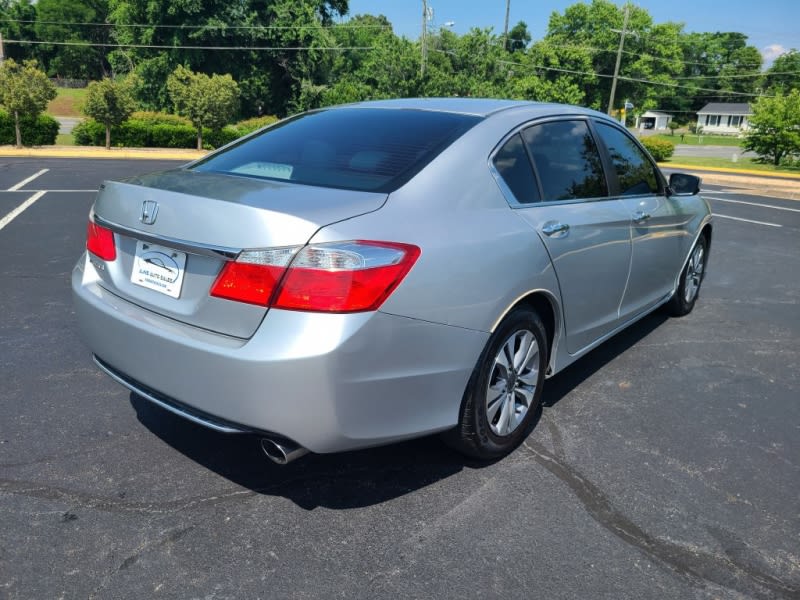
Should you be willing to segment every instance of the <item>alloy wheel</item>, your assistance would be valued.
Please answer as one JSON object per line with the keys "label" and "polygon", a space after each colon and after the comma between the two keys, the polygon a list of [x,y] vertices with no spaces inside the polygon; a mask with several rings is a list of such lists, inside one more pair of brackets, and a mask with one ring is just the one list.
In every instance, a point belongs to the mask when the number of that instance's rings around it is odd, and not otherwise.
{"label": "alloy wheel", "polygon": [[702,244],[697,244],[691,256],[687,265],[687,270],[686,274],[684,296],[687,303],[693,302],[698,292],[703,275],[704,269],[704,248]]}
{"label": "alloy wheel", "polygon": [[487,420],[492,432],[498,436],[507,436],[513,432],[523,420],[534,400],[539,371],[540,351],[536,338],[532,332],[527,330],[518,330],[512,334],[500,348],[494,360],[486,393],[486,412]]}

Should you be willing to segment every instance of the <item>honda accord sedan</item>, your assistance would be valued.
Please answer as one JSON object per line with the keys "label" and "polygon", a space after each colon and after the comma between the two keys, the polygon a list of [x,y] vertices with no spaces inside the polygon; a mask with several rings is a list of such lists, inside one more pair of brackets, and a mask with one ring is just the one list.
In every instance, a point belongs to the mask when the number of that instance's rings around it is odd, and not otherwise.
{"label": "honda accord sedan", "polygon": [[711,215],[694,176],[674,173],[668,181],[638,141],[610,117],[588,109],[556,104],[456,98],[376,101],[315,110],[283,120],[181,168],[103,184],[90,211],[86,250],[73,271],[72,284],[79,328],[98,366],[123,386],[167,410],[221,432],[257,434],[268,457],[283,464],[307,452],[328,453],[380,445],[439,432],[461,452],[483,459],[497,458],[513,450],[530,430],[546,379],[632,323],[660,307],[679,317],[692,311],[704,276],[712,237]]}

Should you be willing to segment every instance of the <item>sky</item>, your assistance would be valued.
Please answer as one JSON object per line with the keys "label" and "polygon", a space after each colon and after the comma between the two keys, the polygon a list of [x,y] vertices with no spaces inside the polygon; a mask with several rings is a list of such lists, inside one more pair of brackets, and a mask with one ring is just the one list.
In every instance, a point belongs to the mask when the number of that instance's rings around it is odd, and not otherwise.
{"label": "sky", "polygon": [[[800,49],[800,0],[639,0],[636,5],[647,10],[656,23],[671,21],[683,22],[687,32],[737,31],[748,35],[749,43],[757,47],[765,58],[765,68],[778,55],[792,48]],[[461,35],[473,27],[493,27],[496,32],[502,32],[505,15],[506,0],[428,0],[429,6],[433,8],[433,18],[429,27],[436,29],[452,21],[452,30]],[[421,30],[422,0],[349,0],[349,15],[366,14],[384,14],[393,25],[395,33],[417,40]],[[509,28],[519,21],[525,21],[534,40],[540,39],[545,35],[550,14],[554,11],[563,13],[564,9],[580,0],[511,0],[509,22]],[[622,5],[622,0],[617,0],[617,5]]]}

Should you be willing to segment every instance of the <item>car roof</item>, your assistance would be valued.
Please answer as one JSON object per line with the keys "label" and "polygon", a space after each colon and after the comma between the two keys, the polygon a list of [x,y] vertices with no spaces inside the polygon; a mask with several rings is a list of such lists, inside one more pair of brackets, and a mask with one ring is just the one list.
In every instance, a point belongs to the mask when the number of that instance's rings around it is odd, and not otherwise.
{"label": "car roof", "polygon": [[527,109],[536,116],[541,116],[567,114],[591,114],[597,116],[606,116],[601,113],[587,108],[564,104],[484,98],[444,97],[432,98],[408,98],[367,101],[328,108],[366,108],[406,110],[425,110],[487,117],[493,114],[514,109]]}

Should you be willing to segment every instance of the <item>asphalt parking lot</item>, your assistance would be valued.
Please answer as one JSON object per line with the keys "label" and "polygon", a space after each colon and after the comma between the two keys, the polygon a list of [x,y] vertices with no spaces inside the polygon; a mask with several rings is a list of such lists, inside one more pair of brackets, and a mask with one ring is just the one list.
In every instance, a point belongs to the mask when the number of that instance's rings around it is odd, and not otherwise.
{"label": "asphalt parking lot", "polygon": [[694,313],[679,320],[654,313],[547,382],[540,420],[525,444],[506,459],[489,465],[467,462],[431,438],[368,451],[306,458],[282,468],[265,460],[254,439],[217,434],[181,420],[133,396],[95,368],[76,331],[69,287],[70,272],[83,248],[88,210],[99,182],[180,164],[154,161],[0,158],[0,191],[0,217],[0,599],[93,598],[670,598],[681,599],[800,598],[800,344],[800,202],[748,195],[721,186],[704,186],[716,217],[709,271]]}

